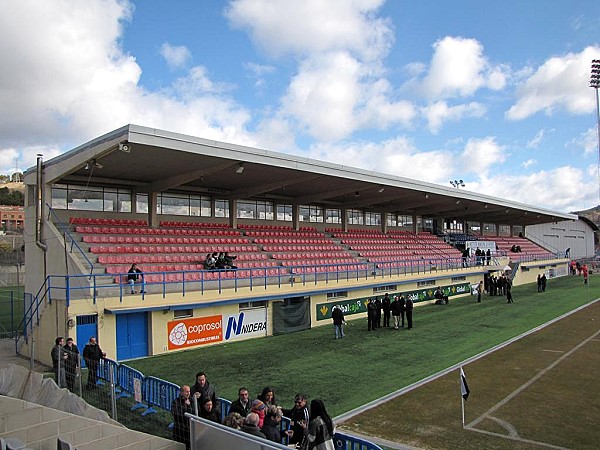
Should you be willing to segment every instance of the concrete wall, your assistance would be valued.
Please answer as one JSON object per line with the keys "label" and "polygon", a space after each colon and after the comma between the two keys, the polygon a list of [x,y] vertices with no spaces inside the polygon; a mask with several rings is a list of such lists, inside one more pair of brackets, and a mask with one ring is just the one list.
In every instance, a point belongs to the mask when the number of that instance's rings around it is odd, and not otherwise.
{"label": "concrete wall", "polygon": [[537,225],[527,226],[525,230],[525,237],[531,239],[536,243],[543,246],[551,251],[564,255],[565,249],[570,248],[570,256],[574,259],[590,258],[595,256],[594,241],[594,233],[591,227],[586,223],[580,220],[573,221],[562,221]]}

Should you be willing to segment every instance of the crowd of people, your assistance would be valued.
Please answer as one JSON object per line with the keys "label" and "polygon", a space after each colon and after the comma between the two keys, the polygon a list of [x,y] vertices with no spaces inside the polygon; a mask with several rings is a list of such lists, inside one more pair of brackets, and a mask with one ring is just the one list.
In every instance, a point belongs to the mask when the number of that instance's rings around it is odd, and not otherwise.
{"label": "crowd of people", "polygon": [[237,269],[237,266],[234,265],[234,262],[237,256],[231,255],[227,252],[215,252],[207,254],[206,258],[203,263],[204,270],[220,270]]}
{"label": "crowd of people", "polygon": [[[60,336],[55,339],[55,344],[51,350],[51,357],[56,384],[61,388],[68,388],[70,391],[74,391],[75,381],[80,374],[80,353],[78,347],[74,342],[73,338],[69,337],[65,341],[64,337]],[[88,375],[86,388],[91,389],[96,388],[98,377],[98,369],[100,360],[107,355],[105,354],[97,343],[96,339],[93,335],[83,349],[83,358],[88,369]]]}
{"label": "crowd of people", "polygon": [[[294,399],[294,405],[288,409],[282,408],[277,402],[272,387],[265,387],[254,400],[249,398],[249,391],[245,386],[238,389],[238,398],[231,403],[222,424],[249,434],[282,444],[284,438],[289,438],[289,443],[303,449],[317,449],[333,450],[333,423],[321,400],[312,400],[309,407],[307,403],[308,399],[304,394],[297,394]],[[194,386],[183,385],[180,389],[180,395],[172,402],[172,411],[174,423],[173,432],[173,439],[186,445],[186,449],[190,449],[190,425],[185,413],[195,414],[194,399],[197,404],[199,417],[217,423],[221,423],[220,403],[214,386],[208,381],[204,372],[197,372]],[[281,420],[284,415],[290,419],[289,430],[281,431]]]}
{"label": "crowd of people", "polygon": [[407,329],[412,329],[413,325],[412,318],[412,313],[414,305],[412,299],[404,297],[402,294],[394,296],[393,302],[387,292],[382,299],[378,298],[375,299],[367,298],[367,312],[368,330],[373,331],[382,327],[381,322],[383,316],[383,327],[390,327],[390,320],[393,316],[394,324],[394,329],[404,328],[406,319]]}

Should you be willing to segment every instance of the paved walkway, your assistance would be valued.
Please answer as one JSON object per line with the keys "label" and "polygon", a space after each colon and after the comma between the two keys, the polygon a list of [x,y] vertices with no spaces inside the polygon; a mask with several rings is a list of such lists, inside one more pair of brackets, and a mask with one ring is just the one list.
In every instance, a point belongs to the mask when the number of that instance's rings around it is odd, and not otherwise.
{"label": "paved walkway", "polygon": [[0,339],[0,367],[4,367],[10,364],[14,364],[28,368],[40,373],[48,372],[52,370],[51,368],[36,361],[35,360],[32,368],[31,363],[29,358],[25,356],[17,355],[15,349],[15,341],[11,339]]}

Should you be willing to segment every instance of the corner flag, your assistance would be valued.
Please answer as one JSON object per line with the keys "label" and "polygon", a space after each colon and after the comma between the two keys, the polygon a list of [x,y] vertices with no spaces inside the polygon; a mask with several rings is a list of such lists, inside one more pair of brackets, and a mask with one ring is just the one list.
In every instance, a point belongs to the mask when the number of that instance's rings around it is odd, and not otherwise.
{"label": "corner flag", "polygon": [[462,368],[461,366],[460,371],[460,379],[461,395],[465,401],[466,399],[467,401],[470,391],[467,382],[466,377]]}

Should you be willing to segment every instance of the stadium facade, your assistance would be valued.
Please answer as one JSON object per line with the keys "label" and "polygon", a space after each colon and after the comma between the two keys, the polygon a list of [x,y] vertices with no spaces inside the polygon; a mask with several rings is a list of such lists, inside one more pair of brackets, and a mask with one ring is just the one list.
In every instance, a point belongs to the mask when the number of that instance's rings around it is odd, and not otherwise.
{"label": "stadium facade", "polygon": [[[26,194],[25,221],[27,268],[25,288],[33,306],[24,354],[35,341],[37,359],[49,364],[49,350],[56,336],[74,336],[80,346],[95,334],[109,358],[119,361],[234,340],[260,337],[331,324],[331,307],[340,305],[349,319],[366,317],[366,300],[386,293],[410,295],[417,303],[431,302],[437,285],[450,297],[470,294],[473,285],[509,270],[514,284],[531,283],[541,272],[550,277],[567,275],[570,258],[592,257],[595,251],[592,226],[575,216],[463,190],[351,167],[133,125],[129,125],[95,139],[51,160],[39,162],[25,173]],[[236,269],[206,271],[201,267],[207,253],[228,252],[236,256]],[[144,270],[145,286],[135,285],[131,295],[126,273],[133,262]],[[491,259],[462,258],[464,247],[491,249]],[[517,243],[523,252],[508,250]]]}

